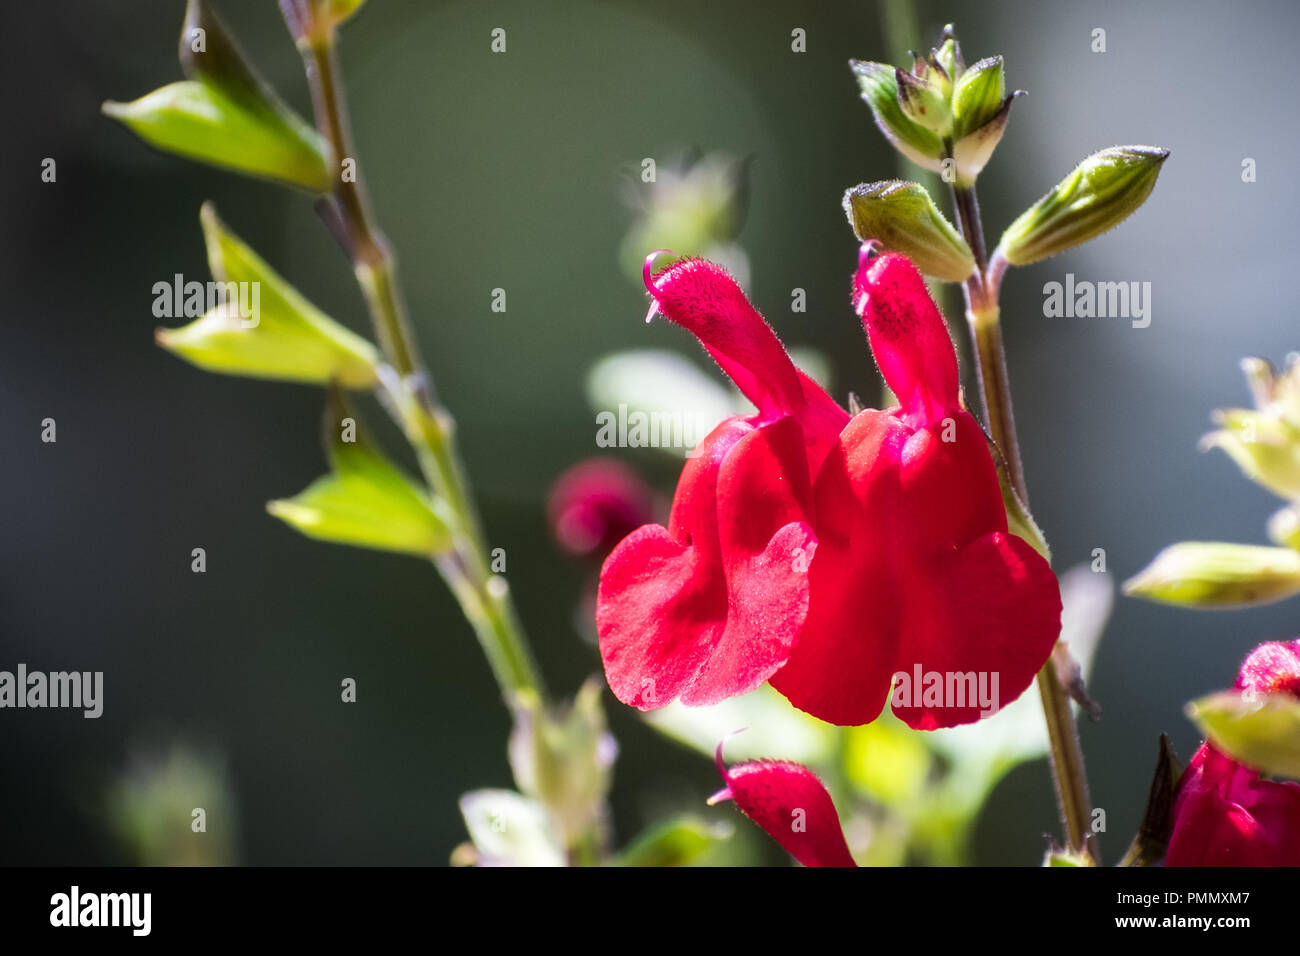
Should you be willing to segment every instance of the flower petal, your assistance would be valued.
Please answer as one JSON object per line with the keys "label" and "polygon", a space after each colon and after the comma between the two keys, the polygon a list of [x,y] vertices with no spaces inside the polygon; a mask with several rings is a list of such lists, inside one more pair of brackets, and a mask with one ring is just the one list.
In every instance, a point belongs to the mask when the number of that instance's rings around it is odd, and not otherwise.
{"label": "flower petal", "polygon": [[700,444],[702,454],[688,462],[678,486],[669,529],[651,525],[639,529],[618,546],[603,566],[597,606],[597,625],[607,680],[619,700],[645,710],[664,706],[679,696],[688,704],[708,704],[757,688],[785,663],[808,610],[808,570],[817,541],[807,520],[809,499],[801,429],[789,418],[756,428],[740,418],[726,421]]}
{"label": "flower petal", "polygon": [[741,764],[728,769],[722,764],[720,744],[718,758],[719,769],[727,786],[717,799],[732,798],[741,811],[763,829],[804,866],[856,867],[845,840],[838,815],[829,794],[811,771],[798,764],[780,761],[760,761]]}
{"label": "flower petal", "polygon": [[706,259],[683,258],[652,278],[649,273],[655,254],[646,260],[646,284],[660,312],[695,335],[727,375],[758,409],[764,421],[801,411],[804,403],[803,387],[797,371],[775,333],[753,306],[727,271]]}
{"label": "flower petal", "polygon": [[1180,781],[1174,808],[1174,826],[1166,856],[1167,866],[1300,866],[1300,784],[1260,780],[1258,774],[1206,743],[1192,758]]}
{"label": "flower petal", "polygon": [[913,425],[931,422],[944,418],[949,410],[958,408],[958,374],[955,352],[945,324],[916,267],[905,256],[891,252],[870,259],[865,245],[854,280],[853,305],[862,319],[879,369]]}
{"label": "flower petal", "polygon": [[1046,561],[1025,541],[1006,532],[995,532],[980,537],[904,583],[901,642],[895,671],[910,675],[937,675],[942,690],[935,701],[912,679],[910,696],[894,692],[894,714],[914,728],[927,730],[974,722],[1010,703],[1023,693],[1046,661],[1059,635],[1061,606],[1057,581]]}
{"label": "flower petal", "polygon": [[897,461],[908,434],[895,415],[870,409],[855,417],[826,458],[813,490],[819,531],[818,554],[811,568],[810,605],[807,620],[789,661],[770,681],[794,706],[823,720],[844,726],[868,723],[879,714],[887,698],[898,641],[899,612],[893,567],[899,506]]}

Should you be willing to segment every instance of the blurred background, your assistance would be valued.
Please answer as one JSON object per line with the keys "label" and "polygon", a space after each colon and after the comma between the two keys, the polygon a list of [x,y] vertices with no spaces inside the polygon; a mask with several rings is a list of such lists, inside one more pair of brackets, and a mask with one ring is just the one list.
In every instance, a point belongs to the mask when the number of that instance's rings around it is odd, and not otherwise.
{"label": "blurred background", "polygon": [[[317,442],[318,390],[201,373],[153,345],[152,284],[178,274],[207,279],[198,207],[210,198],[230,226],[331,316],[368,335],[363,303],[343,258],[302,195],[158,153],[98,113],[103,99],[130,100],[175,79],[181,0],[84,4],[64,1],[0,8],[7,111],[0,252],[4,316],[0,353],[0,668],[104,671],[104,717],[85,721],[76,711],[0,711],[0,864],[111,864],[141,859],[139,827],[123,821],[123,799],[167,801],[173,785],[198,791],[218,859],[257,864],[443,864],[466,834],[456,801],[467,789],[510,786],[505,746],[510,721],[467,624],[427,563],[311,542],[267,516],[264,502],[295,493],[326,469]],[[720,151],[748,161],[747,214],[735,239],[748,255],[750,293],[786,342],[830,355],[833,394],[878,395],[876,371],[846,297],[858,248],[839,205],[845,188],[901,173],[846,67],[850,57],[898,62],[880,4],[577,0],[553,3],[372,0],[344,32],[342,54],[358,149],[379,221],[398,252],[410,309],[442,399],[451,409],[493,546],[506,549],[511,584],[551,689],[570,695],[600,664],[581,617],[587,570],[560,556],[546,526],[546,489],[569,465],[598,453],[586,374],[606,353],[633,348],[672,349],[707,371],[695,342],[667,323],[642,324],[647,299],[620,263],[643,159]],[[907,45],[928,49],[954,20],[968,61],[1003,53],[1010,87],[1027,90],[979,187],[989,239],[1090,152],[1113,144],[1160,144],[1173,152],[1146,207],[1110,236],[1006,277],[1002,313],[1031,505],[1062,569],[1105,550],[1108,573],[1119,583],[1177,539],[1262,541],[1275,501],[1222,455],[1196,451],[1212,409],[1249,402],[1236,362],[1246,354],[1280,359],[1300,345],[1286,283],[1298,253],[1291,39],[1300,23],[1296,4],[931,2],[904,9],[921,30]],[[1163,607],[1120,597],[1095,658],[1091,685],[1105,718],[1081,728],[1096,804],[1108,812],[1103,848],[1115,860],[1136,827],[1162,730],[1185,760],[1199,741],[1183,702],[1232,681],[1240,658],[1258,641],[1297,634],[1295,602],[1223,615]],[[606,694],[619,749],[611,800],[616,844],[680,809],[753,831],[731,808],[701,805],[719,784],[711,760],[660,735]],[[970,859],[987,864],[1036,864],[1057,824],[1047,764],[1039,759],[1001,777],[975,827]],[[252,60],[298,110],[311,114],[299,59],[272,3],[216,5]],[[1043,283],[1077,279],[1151,282],[1153,321],[1042,317]],[[613,450],[666,494],[680,465],[655,451]],[[339,703],[342,678],[357,680],[357,704]],[[494,27],[507,29],[507,53],[489,51]],[[57,444],[40,442],[43,418],[57,420]],[[207,549],[207,573],[190,572],[194,547]],[[43,158],[57,160],[57,182],[40,181]],[[807,312],[790,311],[793,288],[806,289]],[[494,288],[507,290],[507,312],[490,310]],[[793,29],[806,30],[806,53],[791,51]],[[1241,181],[1246,157],[1256,160],[1257,182]],[[756,840],[753,859],[785,858]]]}

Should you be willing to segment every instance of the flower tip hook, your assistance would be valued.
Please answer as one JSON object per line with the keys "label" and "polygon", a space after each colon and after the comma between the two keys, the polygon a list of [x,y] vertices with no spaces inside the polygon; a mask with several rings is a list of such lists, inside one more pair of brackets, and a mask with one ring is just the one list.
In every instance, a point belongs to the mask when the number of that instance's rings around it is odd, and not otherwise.
{"label": "flower tip hook", "polygon": [[659,311],[658,302],[655,296],[655,288],[653,283],[652,272],[655,261],[663,255],[674,255],[670,249],[658,249],[648,255],[645,259],[643,265],[643,280],[646,290],[652,295],[652,302],[644,320],[648,325]]}
{"label": "flower tip hook", "polygon": [[724,735],[719,742],[715,751],[715,760],[719,773],[728,785],[707,799],[706,804],[712,806],[734,798],[730,786],[730,780],[727,768],[724,763],[723,750],[725,743],[732,737],[743,732],[749,728],[741,728]]}

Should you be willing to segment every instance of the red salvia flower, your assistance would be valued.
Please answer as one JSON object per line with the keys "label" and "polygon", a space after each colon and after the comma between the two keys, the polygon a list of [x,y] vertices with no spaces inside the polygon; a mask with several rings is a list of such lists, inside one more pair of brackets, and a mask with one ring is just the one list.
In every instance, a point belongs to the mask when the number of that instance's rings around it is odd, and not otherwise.
{"label": "red salvia flower", "polygon": [[[771,681],[796,707],[840,725],[866,723],[879,715],[897,672],[939,683],[896,696],[894,710],[910,725],[926,729],[974,721],[1022,693],[1049,655],[1059,631],[1060,598],[1056,580],[1046,562],[1025,542],[1009,533],[994,464],[980,428],[960,404],[955,354],[941,317],[914,266],[899,254],[869,259],[865,253],[854,283],[854,301],[885,379],[901,400],[897,408],[849,416],[791,364],[778,339],[723,270],[700,260],[681,261],[647,283],[658,310],[693,333],[759,410],[755,416],[727,419],[706,438],[680,478],[669,527],[642,527],[617,548],[603,568],[597,620],[607,677],[619,699],[647,710],[679,696],[687,703],[711,703]],[[976,686],[993,692],[992,706],[980,704]]]}
{"label": "red salvia flower", "polygon": [[[1180,781],[1174,807],[1174,824],[1165,862],[1170,866],[1300,866],[1300,784],[1262,779],[1257,771],[1227,756],[1207,741],[1192,758]],[[1244,692],[1300,694],[1300,641],[1263,643],[1243,663],[1235,688]]]}
{"label": "red salvia flower", "polygon": [[846,843],[839,818],[829,794],[811,771],[797,763],[764,760],[741,764],[728,769],[722,760],[722,744],[718,745],[716,756],[717,765],[726,787],[709,800],[710,804],[731,798],[744,814],[756,823],[802,864],[809,866],[851,867],[856,865]]}
{"label": "red salvia flower", "polygon": [[808,610],[808,568],[817,544],[810,508],[810,463],[822,457],[849,416],[793,364],[776,336],[724,269],[699,259],[680,260],[651,279],[654,254],[646,261],[646,283],[658,311],[693,333],[758,410],[755,415],[728,417],[701,441],[679,479],[668,526],[646,525],[627,537],[603,564],[597,607],[597,626],[608,683],[620,701],[644,709],[660,708],[677,697],[689,704],[711,704],[758,687],[784,664]]}
{"label": "red salvia flower", "polygon": [[[814,491],[819,551],[811,571],[810,612],[793,654],[771,683],[801,709],[838,725],[871,722],[882,711],[895,673],[908,674],[908,688],[896,688],[893,709],[910,726],[924,730],[972,722],[1021,695],[1046,660],[1058,636],[1061,607],[1058,584],[1046,561],[1028,543],[1009,533],[995,467],[982,430],[960,403],[956,357],[941,316],[911,261],[894,253],[871,259],[865,250],[854,280],[854,300],[882,374],[901,404],[887,411],[865,410],[854,418],[820,468]],[[977,690],[982,680],[995,706],[980,707]]]}

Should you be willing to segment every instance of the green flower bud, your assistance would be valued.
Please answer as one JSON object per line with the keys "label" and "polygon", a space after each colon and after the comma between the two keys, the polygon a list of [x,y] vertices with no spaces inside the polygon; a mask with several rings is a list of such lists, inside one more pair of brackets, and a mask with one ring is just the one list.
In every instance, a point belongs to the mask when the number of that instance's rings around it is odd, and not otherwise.
{"label": "green flower bud", "polygon": [[974,270],[974,258],[967,244],[937,208],[926,190],[920,184],[898,180],[858,185],[845,193],[843,204],[848,219],[860,241],[878,240],[886,250],[901,252],[912,260],[922,272],[945,281],[963,281]]}
{"label": "green flower bud", "polygon": [[533,693],[522,695],[514,702],[515,724],[509,739],[509,758],[516,782],[522,792],[545,805],[562,832],[566,845],[572,845],[601,823],[610,782],[610,769],[617,748],[607,729],[600,699],[602,683],[592,679],[584,684],[570,706],[552,710],[545,708]]}
{"label": "green flower bud", "polygon": [[1276,410],[1258,411],[1238,409],[1218,410],[1213,417],[1221,428],[1204,436],[1200,443],[1201,450],[1219,447],[1233,460],[1247,477],[1285,499],[1300,499],[1300,428],[1280,416]]}
{"label": "green flower bud", "polygon": [[1266,604],[1300,593],[1300,553],[1291,549],[1215,542],[1182,542],[1166,548],[1142,571],[1123,585],[1126,594],[1164,603],[1196,608],[1214,608]]}
{"label": "green flower bud", "polygon": [[850,66],[858,80],[862,97],[870,107],[877,126],[898,151],[917,164],[934,172],[940,172],[944,149],[942,138],[931,130],[920,125],[905,115],[900,105],[897,72],[894,67],[874,62],[850,61]]}
{"label": "green flower bud", "polygon": [[1287,692],[1261,694],[1234,690],[1212,694],[1189,703],[1186,712],[1214,745],[1236,760],[1267,774],[1300,778],[1300,699]]}
{"label": "green flower bud", "polygon": [[1141,146],[1107,148],[1087,158],[1064,180],[1012,223],[1003,234],[999,248],[1003,257],[1012,265],[1026,265],[1060,252],[1100,235],[1117,225],[1140,207],[1152,190],[1168,150]]}
{"label": "green flower bud", "polygon": [[325,143],[318,133],[295,113],[260,78],[240,54],[236,44],[204,0],[190,0],[178,50],[186,81],[169,84],[130,103],[104,102],[102,111],[125,124],[145,141],[163,150],[248,174],[290,183],[316,193],[327,193],[334,184],[327,167]]}
{"label": "green flower bud", "polygon": [[899,105],[904,115],[918,125],[945,138],[952,132],[953,119],[948,100],[947,84],[934,82],[941,74],[936,70],[927,71],[930,78],[921,78],[896,68],[895,76]]}
{"label": "green flower bud", "polygon": [[449,549],[453,539],[446,504],[431,499],[368,442],[356,413],[348,407],[340,391],[332,388],[323,421],[324,438],[333,473],[319,479],[294,498],[269,502],[266,510],[307,536],[321,540],[430,558]]}
{"label": "green flower bud", "polygon": [[321,384],[335,381],[348,388],[365,388],[375,384],[380,357],[374,347],[318,310],[221,222],[211,204],[204,204],[201,215],[211,272],[217,282],[253,290],[254,314],[245,317],[235,306],[236,293],[189,325],[176,329],[160,329],[156,334],[158,344],[199,367],[222,373]]}

